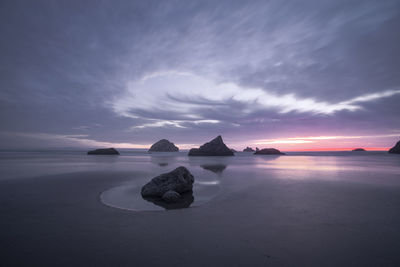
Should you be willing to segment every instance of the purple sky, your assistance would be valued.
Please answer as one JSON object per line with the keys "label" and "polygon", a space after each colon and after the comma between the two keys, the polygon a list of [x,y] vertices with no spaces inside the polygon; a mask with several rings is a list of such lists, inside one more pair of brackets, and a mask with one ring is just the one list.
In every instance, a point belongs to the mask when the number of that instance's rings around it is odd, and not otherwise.
{"label": "purple sky", "polygon": [[285,150],[331,148],[372,147],[391,147],[400,137],[400,1],[339,0],[271,1],[10,1],[0,2],[0,119],[0,148],[81,147],[109,146],[122,147],[146,147],[164,137],[185,148],[201,144],[221,134],[228,145],[237,149],[247,146],[274,147]]}

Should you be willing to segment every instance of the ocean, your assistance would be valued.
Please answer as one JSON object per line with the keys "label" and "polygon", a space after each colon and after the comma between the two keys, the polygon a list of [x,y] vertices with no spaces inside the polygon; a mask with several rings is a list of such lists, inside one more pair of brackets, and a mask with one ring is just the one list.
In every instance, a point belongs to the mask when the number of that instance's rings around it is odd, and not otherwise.
{"label": "ocean", "polygon": [[[121,156],[113,156],[86,155],[86,150],[34,150],[24,151],[0,150],[0,163],[1,179],[12,179],[84,171],[94,171],[111,170],[128,171],[132,170],[153,173],[163,172],[181,165],[193,170],[207,170],[207,166],[218,165],[223,169],[213,171],[224,177],[224,172],[229,169],[245,169],[260,172],[274,171],[278,179],[306,179],[343,180],[347,181],[397,185],[400,179],[395,179],[400,173],[400,156],[382,151],[353,152],[349,151],[339,152],[285,152],[288,154],[283,156],[263,155],[254,155],[248,152],[238,152],[232,157],[188,157],[186,151],[178,152],[152,153],[142,150],[136,150],[120,149]],[[212,168],[203,173],[213,172]]]}
{"label": "ocean", "polygon": [[[121,156],[90,156],[82,149],[60,150],[0,151],[0,246],[2,250],[1,266],[302,266],[400,266],[400,230],[400,156],[381,152],[290,152],[283,156],[255,155],[238,151],[234,157],[188,157],[187,152],[150,154],[142,150],[120,150]],[[140,188],[153,177],[172,170],[179,166],[186,166],[195,178],[193,194],[186,198],[183,206],[167,206],[162,203],[143,199],[140,194]]]}
{"label": "ocean", "polygon": [[[0,161],[1,179],[13,179],[30,178],[60,174],[94,172],[125,172],[129,182],[112,188],[101,195],[101,201],[105,204],[114,207],[132,210],[163,210],[164,208],[144,200],[140,197],[140,188],[153,177],[172,170],[179,166],[186,166],[195,176],[194,193],[194,201],[189,206],[198,206],[210,201],[222,191],[225,183],[229,184],[229,177],[239,177],[237,186],[245,186],[249,177],[260,179],[298,180],[309,181],[315,180],[328,181],[337,181],[388,186],[400,186],[400,156],[381,151],[375,152],[289,152],[285,155],[280,156],[268,155],[256,155],[246,152],[238,152],[232,157],[187,157],[187,151],[166,153],[149,152],[142,150],[136,150],[120,149],[121,156],[87,155],[85,150],[69,150],[0,151]],[[129,172],[141,173],[130,180]]]}

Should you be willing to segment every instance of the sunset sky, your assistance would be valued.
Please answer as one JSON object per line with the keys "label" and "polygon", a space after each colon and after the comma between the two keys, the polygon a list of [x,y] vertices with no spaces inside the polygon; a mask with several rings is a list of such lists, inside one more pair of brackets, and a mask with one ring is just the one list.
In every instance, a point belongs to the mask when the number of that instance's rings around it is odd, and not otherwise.
{"label": "sunset sky", "polygon": [[380,150],[393,146],[400,138],[400,1],[339,0],[269,1],[126,1],[119,0],[85,1],[6,1],[0,1],[0,119],[0,148],[92,147],[103,146],[109,147],[144,148],[162,138],[168,139],[184,149],[199,145],[221,134],[228,146],[242,150],[245,146],[274,147],[283,150],[340,150],[358,147]]}

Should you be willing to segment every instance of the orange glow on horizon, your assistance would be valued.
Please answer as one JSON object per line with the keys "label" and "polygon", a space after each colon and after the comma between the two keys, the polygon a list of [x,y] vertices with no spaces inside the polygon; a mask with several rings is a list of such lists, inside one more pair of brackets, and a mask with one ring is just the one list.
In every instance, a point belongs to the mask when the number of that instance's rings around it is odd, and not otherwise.
{"label": "orange glow on horizon", "polygon": [[250,143],[254,146],[259,146],[259,148],[273,147],[282,151],[350,151],[356,148],[362,148],[368,151],[388,151],[392,147],[388,145],[395,143],[394,137],[398,137],[400,133],[387,133],[389,134],[369,135],[339,135],[335,136],[333,135],[307,136],[287,137],[272,139],[262,139],[254,140]]}
{"label": "orange glow on horizon", "polygon": [[[300,149],[302,148],[290,149],[282,149],[282,151],[295,152],[317,151],[351,151],[356,148],[359,148],[357,147],[350,147],[352,148],[346,147],[348,148],[306,148]],[[361,147],[367,151],[387,151],[391,148],[389,147]]]}

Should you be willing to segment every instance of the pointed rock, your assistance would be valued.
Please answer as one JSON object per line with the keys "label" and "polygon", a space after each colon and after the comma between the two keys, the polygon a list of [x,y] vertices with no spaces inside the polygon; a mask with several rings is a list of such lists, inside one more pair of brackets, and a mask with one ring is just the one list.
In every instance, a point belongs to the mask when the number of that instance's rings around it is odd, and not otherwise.
{"label": "pointed rock", "polygon": [[391,148],[388,152],[394,154],[400,154],[400,141],[398,141],[395,146]]}
{"label": "pointed rock", "polygon": [[234,156],[234,154],[231,149],[228,148],[224,143],[221,136],[220,135],[217,137],[209,142],[204,144],[198,148],[194,148],[190,150],[188,155],[191,156]]}
{"label": "pointed rock", "polygon": [[247,148],[243,149],[243,152],[254,152],[254,149],[250,147],[245,147]]}

